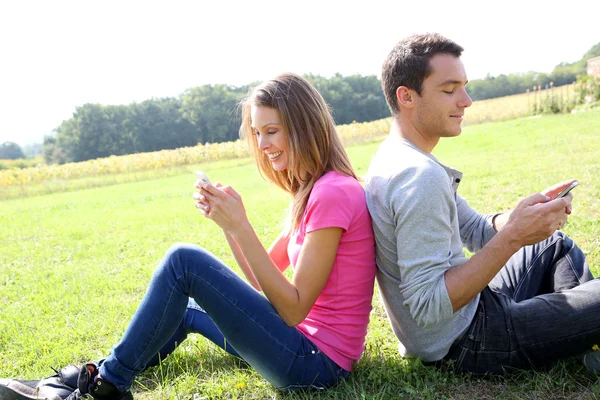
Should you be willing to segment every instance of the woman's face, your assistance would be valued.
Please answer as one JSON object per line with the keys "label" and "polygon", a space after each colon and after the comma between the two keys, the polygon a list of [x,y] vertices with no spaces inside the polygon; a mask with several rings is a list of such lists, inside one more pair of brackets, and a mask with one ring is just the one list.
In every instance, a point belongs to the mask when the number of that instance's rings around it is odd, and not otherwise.
{"label": "woman's face", "polygon": [[288,168],[290,150],[287,132],[284,131],[278,111],[269,107],[252,105],[250,113],[253,131],[257,139],[257,143],[259,150],[263,151],[269,159],[274,170],[278,171],[282,171]]}

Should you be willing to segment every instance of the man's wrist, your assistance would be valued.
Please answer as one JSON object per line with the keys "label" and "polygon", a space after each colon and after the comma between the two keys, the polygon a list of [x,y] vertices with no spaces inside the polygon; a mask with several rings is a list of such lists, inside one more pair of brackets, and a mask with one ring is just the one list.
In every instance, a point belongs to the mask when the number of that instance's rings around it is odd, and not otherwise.
{"label": "man's wrist", "polygon": [[495,237],[496,240],[500,241],[502,245],[507,251],[511,253],[511,255],[515,253],[523,247],[520,235],[512,229],[506,225],[503,227],[507,229],[501,229]]}
{"label": "man's wrist", "polygon": [[493,215],[492,220],[491,219],[492,226],[497,233],[500,230],[496,224],[496,220],[498,216],[502,215],[502,213],[495,213],[497,214]]}

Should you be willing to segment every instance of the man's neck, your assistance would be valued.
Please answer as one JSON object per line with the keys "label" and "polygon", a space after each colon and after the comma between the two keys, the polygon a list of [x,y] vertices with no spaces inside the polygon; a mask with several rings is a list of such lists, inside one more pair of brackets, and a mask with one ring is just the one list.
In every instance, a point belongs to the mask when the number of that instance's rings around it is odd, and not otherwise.
{"label": "man's neck", "polygon": [[439,137],[431,137],[424,135],[409,121],[404,120],[396,116],[393,120],[390,134],[396,135],[410,142],[422,151],[430,155],[439,141]]}

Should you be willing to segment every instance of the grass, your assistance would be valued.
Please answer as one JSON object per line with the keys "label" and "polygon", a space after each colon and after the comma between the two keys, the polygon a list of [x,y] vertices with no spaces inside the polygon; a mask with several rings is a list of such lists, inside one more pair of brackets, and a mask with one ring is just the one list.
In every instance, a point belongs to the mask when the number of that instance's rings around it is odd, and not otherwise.
{"label": "grass", "polygon": [[[34,378],[51,374],[50,367],[99,359],[107,354],[123,333],[144,292],[155,265],[173,242],[195,242],[211,250],[231,266],[235,263],[217,226],[199,215],[191,198],[194,168],[202,168],[212,180],[230,184],[242,194],[249,217],[266,246],[277,236],[288,199],[281,191],[263,181],[248,158],[193,166],[177,171],[173,175],[76,191],[0,201],[0,377]],[[519,373],[504,377],[473,378],[422,365],[418,360],[401,357],[380,301],[376,295],[364,357],[350,380],[322,394],[283,394],[276,391],[261,376],[197,336],[190,337],[167,361],[141,375],[134,386],[136,399],[207,399],[252,398],[300,399],[485,398],[555,398],[570,399],[593,398],[600,392],[598,381],[587,376],[578,361],[563,361],[548,371]],[[572,115],[544,116],[467,127],[459,138],[442,140],[434,154],[442,161],[465,172],[459,193],[482,213],[509,209],[521,198],[563,179],[578,178],[581,184],[574,192],[573,215],[564,229],[586,253],[596,276],[600,270],[600,110]],[[358,175],[364,175],[379,142],[347,148]]]}

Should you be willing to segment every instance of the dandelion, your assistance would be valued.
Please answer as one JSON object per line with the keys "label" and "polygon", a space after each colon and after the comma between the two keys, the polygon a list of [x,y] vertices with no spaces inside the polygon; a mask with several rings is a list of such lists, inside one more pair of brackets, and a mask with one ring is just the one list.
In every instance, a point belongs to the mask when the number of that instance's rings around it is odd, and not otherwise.
{"label": "dandelion", "polygon": [[598,344],[594,344],[592,347],[592,350],[597,351],[595,350],[599,350],[599,348]]}

